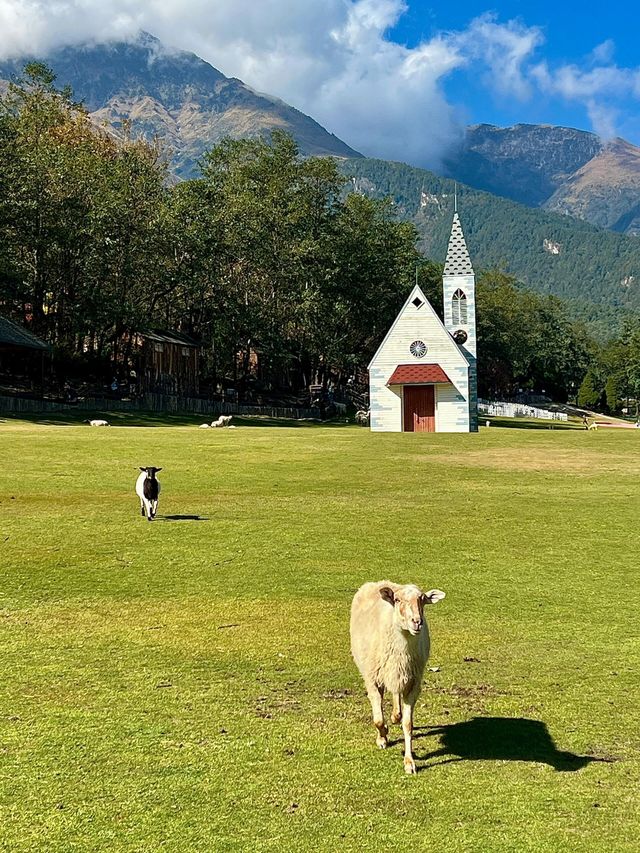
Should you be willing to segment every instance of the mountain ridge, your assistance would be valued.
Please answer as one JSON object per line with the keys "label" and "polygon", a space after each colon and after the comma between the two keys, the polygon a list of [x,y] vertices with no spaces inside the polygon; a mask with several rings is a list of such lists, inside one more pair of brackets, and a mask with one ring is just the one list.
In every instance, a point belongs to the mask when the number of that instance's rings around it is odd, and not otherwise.
{"label": "mountain ridge", "polygon": [[640,148],[620,138],[605,140],[589,131],[551,125],[533,125],[524,123],[505,128],[484,124],[470,126],[461,145],[444,162],[444,174],[475,187],[532,207],[539,207],[585,220],[595,225],[634,236],[640,235]]}
{"label": "mountain ridge", "polygon": [[[476,149],[465,167],[469,173],[460,188],[461,214],[476,269],[500,267],[512,273],[527,286],[539,292],[555,294],[573,302],[574,312],[599,328],[601,338],[617,326],[626,311],[640,311],[640,240],[594,227],[585,220],[596,213],[592,187],[610,173],[606,158],[613,156],[615,165],[627,160],[632,174],[639,150],[621,140],[616,151],[590,132],[552,126],[519,125],[507,130],[479,124],[470,130],[476,134]],[[125,120],[131,122],[134,133],[160,137],[175,149],[172,167],[181,178],[198,175],[198,158],[223,137],[268,136],[276,127],[290,132],[304,154],[328,154],[339,157],[352,189],[378,198],[391,197],[398,215],[416,225],[422,250],[437,259],[444,256],[452,212],[453,180],[406,164],[365,158],[308,117],[276,98],[257,93],[237,79],[229,78],[194,54],[164,49],[158,40],[146,35],[138,44],[115,43],[63,49],[54,68],[61,84],[82,83],[74,94],[85,102],[96,123],[121,129]],[[632,188],[629,197],[619,190],[622,206],[603,205],[600,212],[633,229],[636,213]],[[24,60],[0,66],[0,78],[20,73]],[[473,181],[475,168],[494,186],[492,195]],[[559,214],[583,204],[583,220]],[[537,194],[536,204],[523,204],[532,186]],[[519,196],[517,204],[506,193]]]}
{"label": "mountain ridge", "polygon": [[[77,99],[82,102],[95,122],[120,129],[125,121],[131,121],[132,131],[150,137],[159,136],[172,150],[171,169],[181,178],[193,177],[197,172],[197,163],[204,152],[225,137],[269,136],[276,128],[287,131],[296,139],[303,155],[330,155],[342,158],[362,155],[310,117],[279,99],[256,92],[237,78],[229,77],[193,53],[166,47],[152,35],[142,32],[135,42],[112,42],[87,44],[79,47],[64,47],[38,60],[46,63],[56,75],[58,84],[71,86]],[[0,63],[0,79],[6,80],[20,76],[25,63],[35,56]]]}
{"label": "mountain ridge", "polygon": [[[553,212],[526,206],[465,185],[457,184],[458,207],[466,240],[476,273],[484,269],[499,268],[513,275],[527,287],[539,293],[556,295],[570,303],[572,315],[588,323],[600,339],[606,339],[613,329],[619,331],[623,318],[640,310],[640,240]],[[454,180],[398,162],[362,158],[344,161],[342,169],[348,178],[352,190],[374,198],[391,198],[398,216],[414,224],[419,234],[421,250],[434,260],[444,261],[454,208]]]}

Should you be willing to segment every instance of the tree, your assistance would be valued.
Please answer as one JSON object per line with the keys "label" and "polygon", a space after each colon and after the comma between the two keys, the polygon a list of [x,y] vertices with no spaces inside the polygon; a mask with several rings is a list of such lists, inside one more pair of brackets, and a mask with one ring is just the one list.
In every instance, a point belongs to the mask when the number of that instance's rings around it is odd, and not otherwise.
{"label": "tree", "polygon": [[610,375],[607,380],[605,387],[605,392],[606,402],[609,412],[612,413],[617,411],[619,407],[618,388],[616,379],[614,375]]}
{"label": "tree", "polygon": [[158,147],[124,136],[121,140],[94,127],[84,109],[72,101],[70,91],[55,89],[55,76],[41,63],[27,64],[23,76],[0,100],[0,231],[5,273],[0,278],[0,300],[6,309],[56,346],[58,354],[113,353],[123,333],[147,322],[150,295],[155,285],[158,253],[156,228],[167,192],[163,185],[165,170]]}
{"label": "tree", "polygon": [[578,393],[578,405],[582,408],[591,410],[597,407],[601,398],[601,389],[596,385],[596,381],[593,369],[589,368],[580,386]]}

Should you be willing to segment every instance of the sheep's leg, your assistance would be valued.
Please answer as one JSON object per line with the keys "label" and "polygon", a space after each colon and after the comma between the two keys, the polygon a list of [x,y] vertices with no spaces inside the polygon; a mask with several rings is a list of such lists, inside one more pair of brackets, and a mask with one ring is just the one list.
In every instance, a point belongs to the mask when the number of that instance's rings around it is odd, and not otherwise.
{"label": "sheep's leg", "polygon": [[379,748],[383,749],[387,747],[387,739],[388,729],[385,723],[382,702],[384,694],[384,687],[379,687],[373,684],[367,690],[372,709],[373,722],[377,730],[378,734],[376,741]]}
{"label": "sheep's leg", "polygon": [[404,764],[404,769],[407,774],[416,774],[416,766],[413,758],[412,751],[413,714],[415,702],[418,697],[412,696],[408,698],[405,696],[402,708],[402,725],[405,743]]}
{"label": "sheep's leg", "polygon": [[145,509],[144,502],[141,498],[140,504],[140,508],[142,517],[146,516],[145,515]]}
{"label": "sheep's leg", "polygon": [[401,698],[400,694],[393,692],[393,707],[391,717],[391,722],[395,724],[400,723],[402,716],[402,711]]}

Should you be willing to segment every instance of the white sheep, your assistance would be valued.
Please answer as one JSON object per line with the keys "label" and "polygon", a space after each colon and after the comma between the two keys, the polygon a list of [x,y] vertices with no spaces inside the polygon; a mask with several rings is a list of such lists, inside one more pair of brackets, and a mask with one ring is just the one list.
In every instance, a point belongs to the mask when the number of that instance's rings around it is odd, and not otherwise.
{"label": "white sheep", "polygon": [[210,429],[211,427],[209,423],[204,423],[199,426],[199,429]]}
{"label": "white sheep", "polygon": [[155,475],[163,468],[149,467],[140,467],[140,474],[137,479],[135,490],[140,500],[141,511],[141,515],[147,517],[148,521],[152,521],[156,516],[161,486]]}
{"label": "white sheep", "polygon": [[109,422],[103,419],[91,419],[84,422],[87,423],[92,427],[106,427],[110,426]]}
{"label": "white sheep", "polygon": [[220,415],[216,421],[211,421],[211,427],[213,428],[228,427],[232,419],[233,415]]}
{"label": "white sheep", "polygon": [[358,410],[355,415],[355,419],[356,423],[365,426],[369,424],[370,416],[370,412],[363,410]]}
{"label": "white sheep", "polygon": [[385,724],[382,703],[385,690],[391,691],[393,700],[392,723],[402,722],[405,743],[404,766],[406,774],[416,773],[412,750],[413,711],[421,690],[423,673],[430,652],[430,638],[423,610],[425,605],[434,604],[445,597],[445,593],[436,589],[425,592],[413,585],[401,585],[387,581],[366,583],[357,591],[352,602],[350,631],[352,656],[363,678],[372,709],[373,721],[378,733],[377,746],[386,749],[388,729]]}

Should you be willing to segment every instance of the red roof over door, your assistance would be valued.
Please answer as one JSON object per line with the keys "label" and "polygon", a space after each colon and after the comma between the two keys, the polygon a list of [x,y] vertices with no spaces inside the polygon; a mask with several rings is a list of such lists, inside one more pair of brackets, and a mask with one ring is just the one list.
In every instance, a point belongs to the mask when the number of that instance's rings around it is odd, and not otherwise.
{"label": "red roof over door", "polygon": [[451,384],[451,381],[439,364],[409,364],[407,365],[398,365],[386,384],[391,385],[416,385],[446,383]]}

